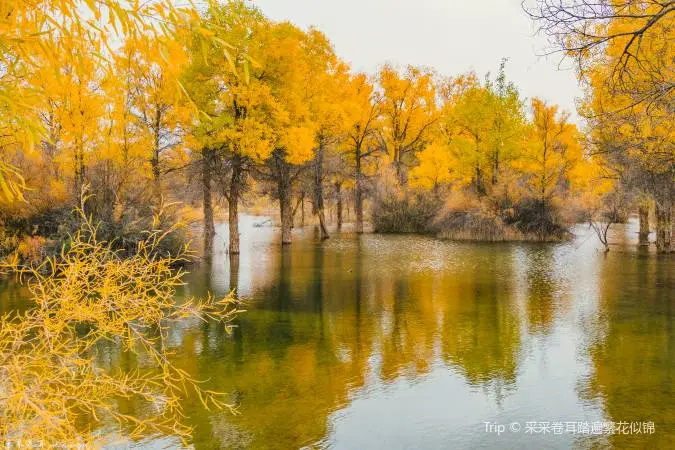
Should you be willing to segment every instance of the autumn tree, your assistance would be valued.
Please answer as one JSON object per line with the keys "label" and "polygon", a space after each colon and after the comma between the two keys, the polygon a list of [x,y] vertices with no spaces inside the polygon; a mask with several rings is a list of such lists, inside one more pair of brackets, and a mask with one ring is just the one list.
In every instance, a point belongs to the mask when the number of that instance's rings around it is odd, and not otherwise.
{"label": "autumn tree", "polygon": [[272,182],[275,186],[275,195],[279,200],[281,225],[281,240],[284,245],[292,243],[291,232],[293,223],[292,188],[306,168],[305,164],[314,157],[316,126],[312,120],[310,106],[305,100],[306,88],[310,73],[310,63],[307,51],[309,44],[308,35],[289,23],[273,24],[269,32],[263,38],[263,45],[266,51],[262,59],[258,62],[262,67],[259,80],[268,86],[273,97],[280,106],[273,125],[274,133],[276,137],[273,150],[265,168],[261,168],[259,172],[263,179]]}
{"label": "autumn tree", "polygon": [[537,233],[542,239],[551,234],[549,230],[544,229],[545,225],[551,222],[550,216],[554,205],[561,200],[562,196],[570,191],[570,174],[575,165],[581,162],[583,156],[578,133],[575,125],[568,123],[568,114],[559,112],[557,106],[549,106],[540,99],[534,98],[531,103],[532,113],[532,121],[528,130],[527,144],[516,166],[524,173],[526,182],[525,187],[525,195],[535,201],[535,212],[540,217],[532,223],[539,226],[539,230],[530,230]]}
{"label": "autumn tree", "polygon": [[305,95],[305,100],[310,108],[310,114],[315,127],[316,139],[313,163],[313,211],[318,216],[322,239],[329,238],[324,204],[325,200],[324,185],[326,181],[326,159],[330,158],[335,162],[339,161],[338,155],[333,155],[344,136],[347,115],[352,113],[346,109],[347,105],[344,101],[349,75],[349,67],[338,59],[335,55],[331,45],[324,35],[316,30],[312,29],[307,34],[308,68]]}
{"label": "autumn tree", "polygon": [[[581,111],[590,123],[594,141],[602,141],[601,151],[614,153],[607,160],[624,162],[625,179],[631,180],[630,188],[641,191],[654,199],[657,219],[657,249],[666,253],[671,250],[674,156],[672,129],[672,90],[675,85],[672,61],[672,42],[675,6],[671,1],[632,0],[624,2],[571,0],[559,2],[540,0],[529,12],[557,50],[573,57],[577,65],[579,77],[587,89],[586,107]],[[619,130],[612,136],[607,136],[607,130]]]}
{"label": "autumn tree", "polygon": [[[54,68],[77,64],[77,58],[82,59],[82,49],[94,60],[88,67],[77,67],[81,78],[95,66],[97,70],[112,59],[114,41],[121,36],[139,36],[145,34],[156,36],[175,36],[198,24],[200,20],[197,10],[191,7],[176,7],[172,2],[165,0],[154,0],[143,3],[131,0],[104,0],[95,2],[86,0],[18,0],[0,4],[0,63],[3,83],[0,87],[0,109],[3,113],[3,122],[0,126],[7,142],[14,142],[29,152],[46,133],[35,114],[32,101],[38,101],[46,93],[45,86],[26,82],[27,78],[33,70],[46,64]],[[21,192],[25,187],[21,174],[3,159],[0,168],[0,184],[5,201],[21,199]],[[77,118],[74,114],[71,120],[73,124],[84,117]],[[78,167],[77,179],[83,177]],[[76,49],[71,55],[67,49]]]}
{"label": "autumn tree", "polygon": [[[656,214],[656,244],[659,251],[668,252],[671,247],[672,212],[675,193],[672,180],[675,175],[675,151],[673,130],[672,102],[666,96],[649,102],[636,100],[635,93],[641,90],[640,86],[636,86],[634,91],[625,92],[614,89],[607,82],[608,72],[613,69],[604,65],[598,65],[589,70],[588,87],[583,112],[590,126],[591,139],[595,146],[595,151],[604,155],[607,162],[612,164],[621,176],[622,184],[637,198],[641,198],[638,210],[653,198]],[[615,45],[622,45],[620,41],[612,42],[607,51],[612,55]],[[659,60],[665,57],[659,53],[654,53],[651,58]],[[643,221],[648,220],[648,216],[643,213],[640,217]]]}
{"label": "autumn tree", "polygon": [[504,166],[508,166],[518,155],[519,146],[524,124],[524,113],[519,92],[514,84],[506,79],[505,67],[507,60],[502,58],[497,78],[494,82],[486,78],[486,87],[492,95],[492,108],[493,132],[489,143],[490,179],[492,186],[498,184]]}
{"label": "autumn tree", "polygon": [[380,128],[380,112],[381,98],[366,74],[361,73],[350,77],[347,93],[345,97],[349,113],[347,117],[346,130],[346,136],[342,148],[353,165],[354,189],[354,205],[356,220],[355,228],[357,233],[363,233],[364,213],[363,209],[365,177],[364,167],[368,160],[382,151]]}
{"label": "autumn tree", "polygon": [[[671,1],[643,0],[629,0],[617,2],[612,0],[537,0],[532,6],[524,8],[538,26],[538,31],[547,36],[552,46],[551,51],[559,51],[573,58],[577,66],[579,74],[583,79],[590,75],[589,69],[599,65],[608,67],[608,75],[604,81],[613,92],[623,92],[631,95],[634,103],[661,101],[667,101],[675,85],[672,65],[667,56],[673,53],[669,43],[674,20],[675,4]],[[667,58],[655,58],[657,54]]]}
{"label": "autumn tree", "polygon": [[444,111],[441,127],[441,133],[454,156],[456,162],[454,168],[457,173],[457,179],[469,184],[479,197],[491,193],[499,182],[502,175],[511,162],[517,158],[523,134],[524,116],[521,99],[515,86],[506,80],[505,71],[505,61],[502,61],[499,73],[495,81],[491,80],[488,73],[483,83],[472,73],[452,79],[443,87]]}
{"label": "autumn tree", "polygon": [[131,96],[131,111],[138,123],[138,134],[147,135],[148,148],[147,159],[151,168],[153,198],[155,205],[160,205],[162,198],[161,176],[171,169],[166,155],[182,143],[186,124],[190,113],[187,100],[173,80],[178,79],[187,65],[188,59],[183,43],[165,38],[155,38],[145,35],[128,40],[126,52],[132,52],[130,70],[132,91]]}
{"label": "autumn tree", "polygon": [[434,74],[429,70],[408,66],[404,71],[400,71],[390,65],[384,65],[378,73],[378,82],[381,93],[382,132],[384,139],[384,144],[394,166],[399,183],[403,186],[407,181],[407,169],[415,165],[417,153],[423,149],[428,140],[434,126],[438,122],[437,91],[434,81]]}
{"label": "autumn tree", "polygon": [[[211,183],[216,180],[228,203],[229,227],[229,253],[239,254],[238,208],[247,186],[247,179],[252,170],[269,158],[277,138],[273,130],[279,115],[279,105],[272,95],[270,87],[262,78],[264,73],[265,35],[270,32],[271,25],[256,9],[239,2],[232,2],[225,5],[212,5],[207,14],[210,31],[215,37],[211,46],[204,48],[201,43],[193,48],[193,64],[186,76],[188,88],[200,111],[197,132],[197,145],[202,158],[202,181],[204,192],[204,206],[207,237],[213,233],[213,218],[211,194]],[[228,42],[228,47],[223,49],[222,42]]]}
{"label": "autumn tree", "polygon": [[99,127],[105,112],[104,92],[105,74],[101,72],[94,58],[91,54],[93,50],[89,44],[77,39],[69,40],[63,38],[60,44],[68,55],[67,61],[59,71],[41,71],[39,79],[51,88],[46,101],[59,112],[44,118],[48,120],[43,126],[49,126],[59,156],[71,182],[70,188],[76,193],[80,192],[87,181],[87,167],[92,159],[95,159],[102,143],[102,138]]}

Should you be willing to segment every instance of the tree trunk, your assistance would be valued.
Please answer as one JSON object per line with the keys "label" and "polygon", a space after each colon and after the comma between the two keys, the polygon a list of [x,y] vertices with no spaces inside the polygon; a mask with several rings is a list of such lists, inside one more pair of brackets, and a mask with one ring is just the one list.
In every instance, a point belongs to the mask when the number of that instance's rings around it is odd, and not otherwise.
{"label": "tree trunk", "polygon": [[320,224],[321,238],[322,240],[329,239],[329,236],[326,223],[325,216],[325,215],[322,208],[318,213]]}
{"label": "tree trunk", "polygon": [[[292,214],[293,219],[292,220],[292,227],[295,228],[295,218],[297,214],[298,209],[300,208],[304,201],[304,192],[299,195],[298,200],[298,202],[297,200],[295,207],[293,207]],[[302,222],[301,226],[304,226],[304,210],[303,208],[303,213]]]}
{"label": "tree trunk", "polygon": [[475,153],[476,159],[475,163],[474,172],[475,183],[474,185],[475,191],[478,197],[481,197],[486,193],[483,181],[483,170],[482,170],[479,158],[480,152],[480,141],[476,139],[475,148]]}
{"label": "tree trunk", "polygon": [[403,160],[404,158],[404,148],[399,148],[396,144],[394,155],[394,163],[396,174],[397,180],[400,186],[407,186],[408,182],[408,177],[407,168]]}
{"label": "tree trunk", "polygon": [[238,253],[229,253],[229,290],[234,293],[236,299],[238,298],[239,292],[239,274],[240,258]]}
{"label": "tree trunk", "polygon": [[491,179],[492,185],[496,185],[498,182],[499,167],[499,163],[500,153],[498,148],[496,148],[493,157],[493,170]]}
{"label": "tree trunk", "polygon": [[672,213],[672,206],[670,202],[666,203],[656,201],[656,245],[658,253],[667,253],[671,251],[672,229],[671,215]]}
{"label": "tree trunk", "polygon": [[[162,200],[161,198],[160,163],[161,129],[163,114],[161,106],[159,104],[155,104],[155,112],[152,125],[153,135],[153,154],[151,159],[151,163],[153,176],[153,199],[157,207],[159,207]],[[212,171],[212,161],[209,161],[210,166],[209,171]],[[216,155],[210,155],[211,159]]]}
{"label": "tree trunk", "polygon": [[328,239],[329,235],[327,230],[324,210],[323,189],[323,169],[324,145],[323,139],[321,139],[317,150],[314,162],[314,212],[319,218],[321,234],[321,239]]}
{"label": "tree trunk", "polygon": [[240,250],[240,239],[238,225],[238,205],[241,194],[241,187],[243,180],[243,170],[241,156],[234,156],[232,160],[232,172],[228,200],[229,237],[229,254],[239,254]]}
{"label": "tree trunk", "polygon": [[355,194],[354,205],[356,220],[355,228],[357,233],[363,233],[363,197],[362,188],[363,190],[362,182],[363,184],[361,169],[361,160],[362,158],[360,148],[357,147],[356,152],[355,164],[356,168],[355,173]]}
{"label": "tree trunk", "polygon": [[641,203],[639,207],[639,241],[640,245],[648,245],[649,241],[649,205],[646,203]]}
{"label": "tree trunk", "polygon": [[341,230],[343,222],[343,205],[341,187],[340,181],[335,183],[336,188],[337,204],[337,230]]}
{"label": "tree trunk", "polygon": [[[161,184],[160,177],[159,154],[157,146],[153,151],[153,156],[151,159],[151,164],[153,179],[153,200],[158,207],[161,203]],[[158,143],[155,145],[159,145]]]}
{"label": "tree trunk", "polygon": [[397,159],[394,163],[395,167],[395,171],[397,180],[399,183],[399,185],[403,185],[403,175],[402,168],[400,163]]}
{"label": "tree trunk", "polygon": [[[83,152],[80,150],[76,150],[75,155],[75,194],[78,196],[82,196],[82,190],[85,184],[85,173]],[[79,201],[79,198],[76,200]]]}
{"label": "tree trunk", "polygon": [[84,152],[83,154],[82,150],[79,154],[79,181],[80,191],[86,183],[85,176],[84,154]]}
{"label": "tree trunk", "polygon": [[213,242],[215,234],[214,218],[212,202],[212,188],[211,184],[212,176],[212,166],[215,153],[214,149],[203,149],[202,160],[202,173],[203,195],[204,232],[204,252],[205,256],[210,256],[213,249]]}
{"label": "tree trunk", "polygon": [[475,174],[474,173],[475,181],[475,190],[476,194],[480,197],[484,196],[486,192],[485,187],[483,181],[483,175],[482,170],[479,163],[477,163],[474,170]]}
{"label": "tree trunk", "polygon": [[281,235],[282,245],[287,245],[292,243],[292,223],[291,188],[290,165],[284,160],[284,156],[280,152],[276,152],[274,158],[277,171],[277,188],[280,207],[281,231]]}

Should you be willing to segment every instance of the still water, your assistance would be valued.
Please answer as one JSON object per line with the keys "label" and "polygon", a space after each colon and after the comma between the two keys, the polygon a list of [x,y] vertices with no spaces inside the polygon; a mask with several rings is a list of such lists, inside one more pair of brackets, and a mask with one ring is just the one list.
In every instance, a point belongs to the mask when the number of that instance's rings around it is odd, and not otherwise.
{"label": "still water", "polygon": [[[447,242],[425,237],[343,233],[321,243],[314,229],[296,229],[292,246],[281,250],[277,229],[259,225],[263,218],[242,218],[242,254],[231,260],[220,241],[212,264],[193,269],[183,295],[224,294],[234,288],[246,306],[229,335],[222,325],[186,321],[172,328],[168,336],[178,365],[205,382],[205,388],[228,392],[239,413],[204,411],[196,398],[186,400],[187,423],[195,427],[193,446],[198,449],[235,448],[275,449],[310,448],[361,449],[602,448],[675,449],[675,260],[637,249],[635,223],[614,230],[612,251],[605,255],[584,226],[575,230],[579,236],[569,244],[486,244]],[[636,422],[630,434],[608,434],[606,422]],[[140,443],[139,447],[162,448],[175,446],[175,440],[160,437]],[[133,366],[134,361],[110,360],[112,365]],[[4,308],[16,299],[0,295]],[[227,236],[226,226],[221,226],[218,235]]]}

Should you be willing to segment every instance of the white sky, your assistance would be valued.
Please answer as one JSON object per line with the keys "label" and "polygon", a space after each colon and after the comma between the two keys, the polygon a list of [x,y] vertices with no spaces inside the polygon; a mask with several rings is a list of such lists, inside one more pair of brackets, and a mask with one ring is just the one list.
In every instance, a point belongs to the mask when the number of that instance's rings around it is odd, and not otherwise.
{"label": "white sky", "polygon": [[473,69],[482,78],[486,72],[497,73],[501,57],[508,57],[507,77],[515,83],[525,98],[537,96],[572,113],[571,120],[578,121],[573,101],[581,95],[573,70],[558,69],[559,55],[544,58],[539,56],[548,44],[543,36],[533,36],[534,28],[530,20],[521,8],[521,0],[252,0],[266,15],[275,21],[288,20],[303,28],[313,25],[323,31],[332,42],[339,57],[350,62],[355,70],[373,73],[383,62],[429,66],[444,75],[456,75]]}

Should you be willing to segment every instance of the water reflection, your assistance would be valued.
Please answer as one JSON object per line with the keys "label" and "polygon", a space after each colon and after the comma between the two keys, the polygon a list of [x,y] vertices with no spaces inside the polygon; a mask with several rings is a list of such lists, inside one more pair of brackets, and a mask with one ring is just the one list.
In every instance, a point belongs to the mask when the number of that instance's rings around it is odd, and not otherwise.
{"label": "water reflection", "polygon": [[[635,251],[632,230],[617,229],[617,240],[624,243],[605,256],[585,234],[566,245],[499,244],[489,245],[444,242],[422,237],[342,234],[322,243],[310,229],[297,231],[292,247],[280,249],[274,228],[253,228],[256,218],[244,218],[241,256],[229,257],[217,242],[213,260],[190,273],[184,294],[201,295],[212,289],[219,296],[233,289],[246,304],[247,312],[238,317],[231,332],[214,323],[184,321],[171,328],[166,342],[173,347],[177,366],[206,381],[206,388],[228,392],[239,413],[205,411],[197,399],[186,398],[187,421],[194,426],[195,448],[295,448],[306,446],[341,448],[587,448],[594,447],[675,448],[675,412],[674,273],[671,260]],[[593,436],[511,433],[499,436],[485,432],[485,421],[525,423],[529,421],[654,421],[655,434],[631,436]],[[150,364],[122,354],[112,347],[101,352],[102,365],[130,368]],[[144,405],[128,402],[120,406],[128,414],[145,415]],[[12,289],[0,289],[4,308],[12,307]],[[164,439],[140,443],[148,447],[168,445]]]}
{"label": "water reflection", "polygon": [[[342,235],[322,244],[309,233],[287,249],[278,249],[274,242],[253,244],[263,251],[264,273],[257,271],[244,283],[235,276],[228,286],[240,286],[250,310],[238,319],[235,333],[205,339],[200,356],[180,353],[180,357],[203,362],[200,374],[210,376],[215,388],[231,391],[242,415],[218,414],[216,419],[195,407],[193,421],[199,430],[196,447],[245,445],[256,448],[289,448],[310,445],[341,448],[382,447],[466,448],[539,445],[554,448],[624,446],[627,437],[512,434],[498,437],[484,432],[483,421],[589,421],[654,420],[657,433],[633,439],[637,446],[668,446],[673,440],[673,273],[669,260],[636,254],[625,230],[617,230],[626,245],[605,256],[586,235],[568,245],[494,245],[458,244],[411,236]],[[213,270],[223,273],[239,265],[230,261]]]}
{"label": "water reflection", "polygon": [[596,338],[588,348],[594,371],[581,393],[586,397],[601,400],[608,420],[628,423],[654,421],[656,430],[654,434],[645,434],[643,430],[631,435],[616,435],[611,437],[610,443],[625,448],[675,448],[675,325],[675,279],[672,266],[664,258],[654,259],[639,253],[623,259],[608,258],[602,262],[602,276],[600,314],[597,320]]}
{"label": "water reflection", "polygon": [[482,261],[453,276],[444,277],[443,284],[446,299],[440,298],[438,303],[445,304],[442,344],[442,355],[445,362],[461,371],[469,383],[476,385],[485,384],[492,384],[498,392],[515,384],[521,344],[520,319],[514,303],[512,288],[509,281],[512,276],[512,268],[509,262],[511,248],[490,257],[487,249]]}

